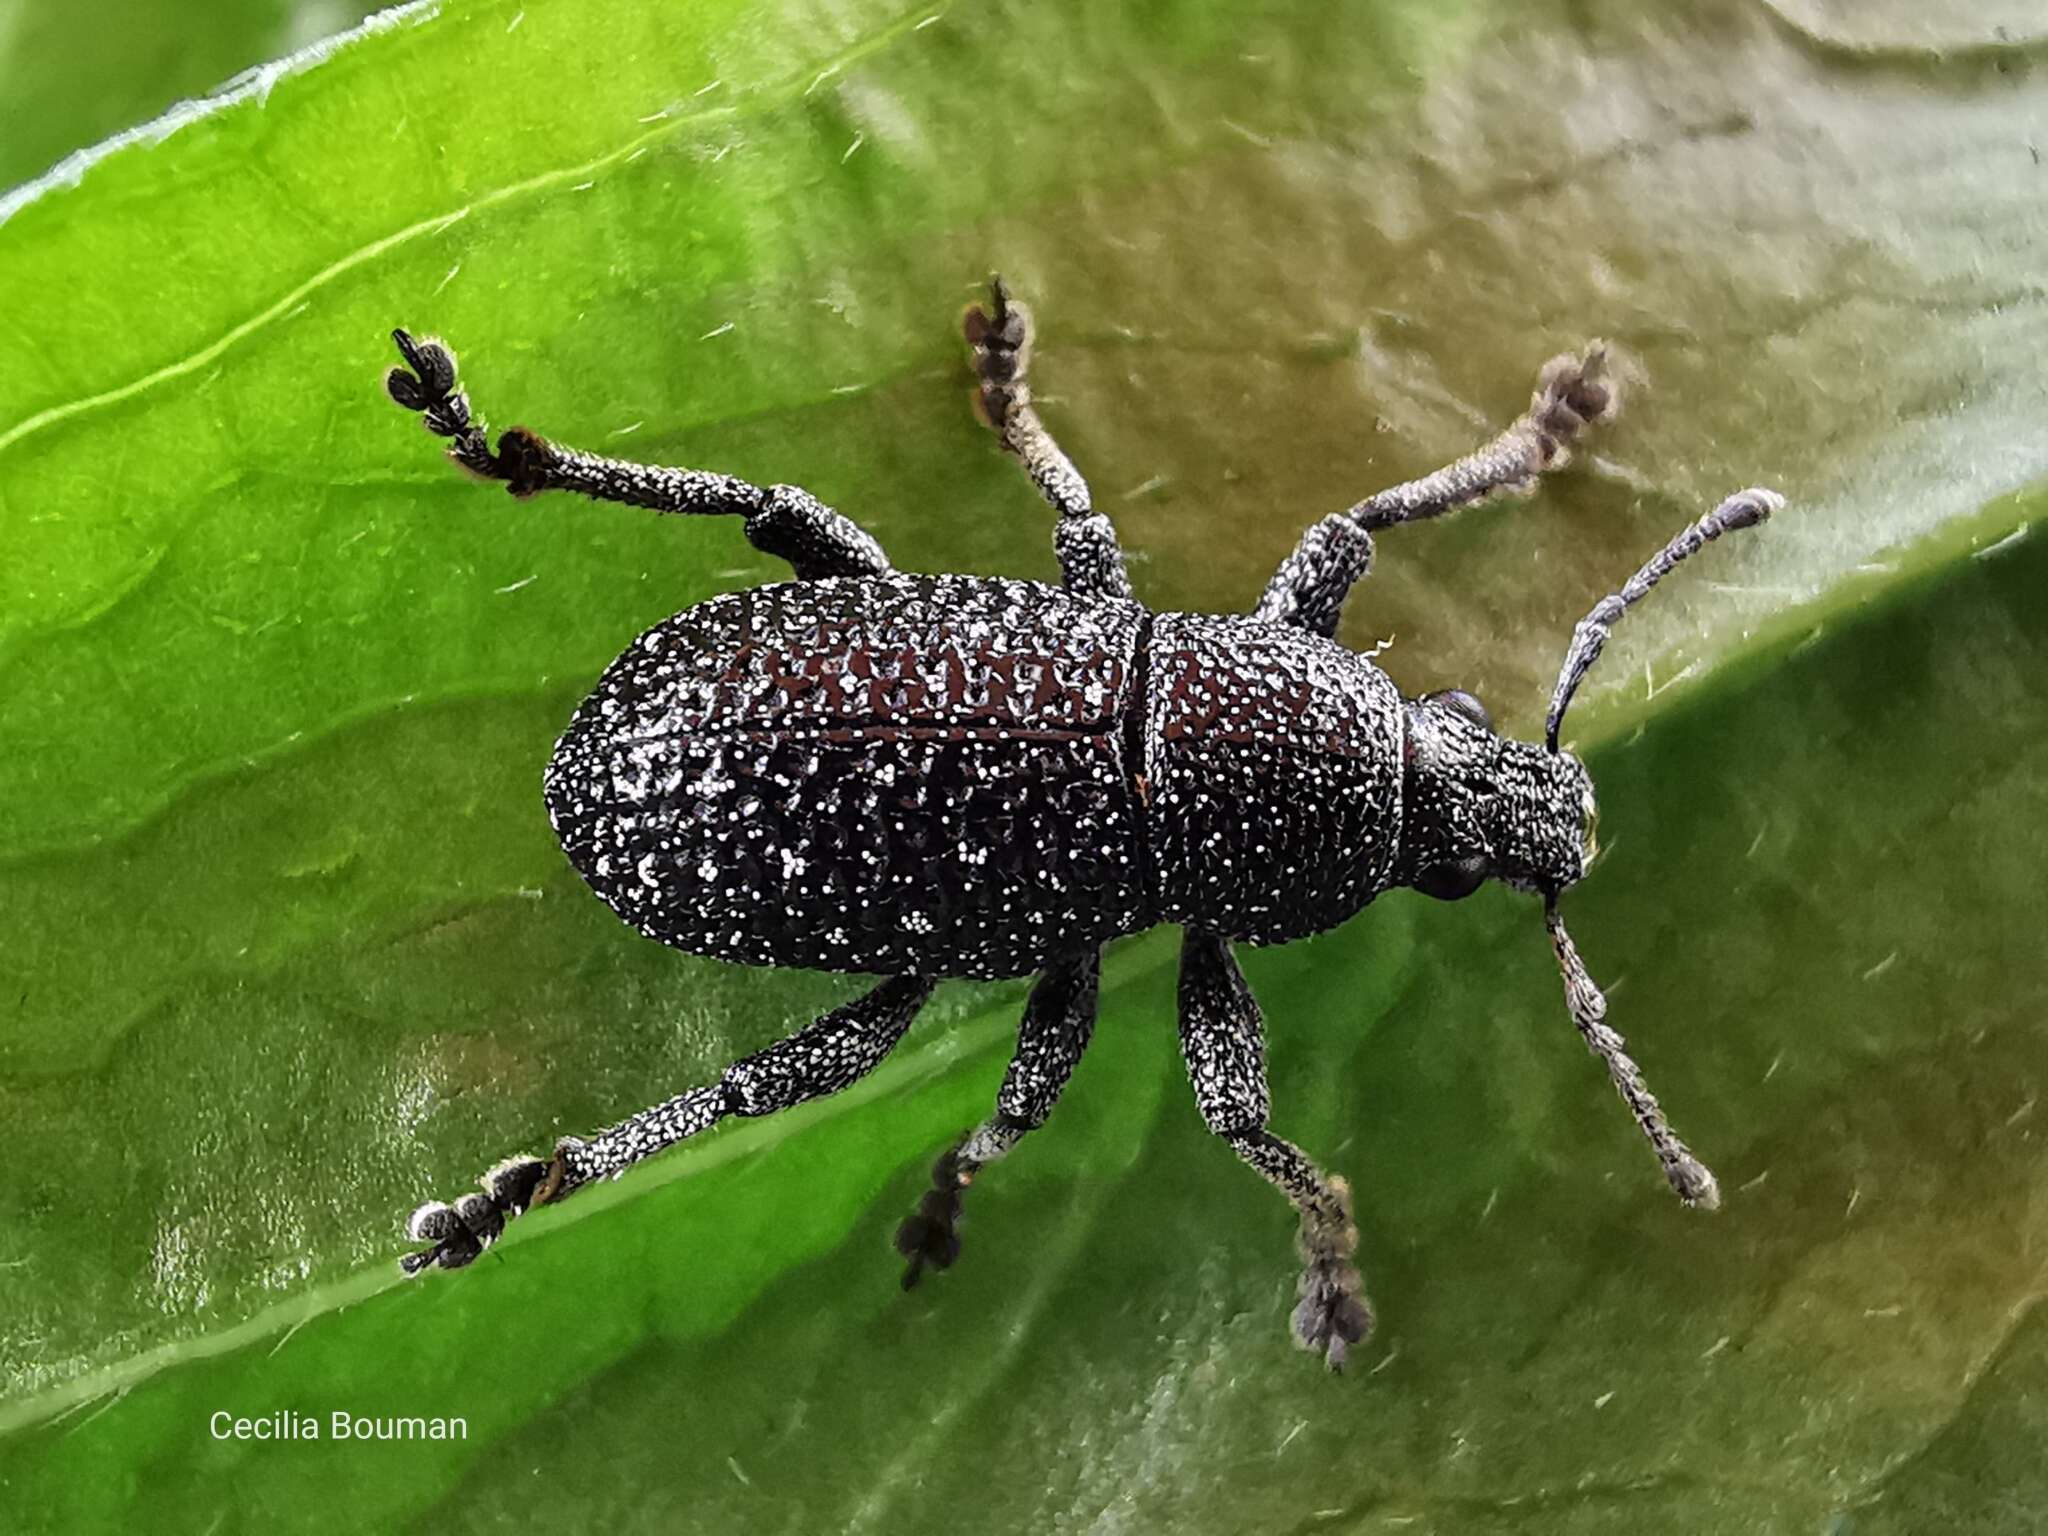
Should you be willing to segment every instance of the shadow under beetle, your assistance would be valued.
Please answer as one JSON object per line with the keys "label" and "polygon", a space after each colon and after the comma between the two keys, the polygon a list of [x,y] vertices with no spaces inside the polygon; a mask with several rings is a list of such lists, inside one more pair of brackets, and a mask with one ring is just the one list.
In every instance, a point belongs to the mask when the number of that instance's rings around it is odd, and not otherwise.
{"label": "shadow under beetle", "polygon": [[389,395],[451,444],[455,462],[522,497],[555,489],[676,514],[741,515],[749,543],[792,564],[795,581],[710,599],[652,627],[610,666],[561,736],[544,776],[545,804],[565,852],[592,889],[636,930],[682,950],[733,961],[886,975],[874,989],[688,1091],[588,1139],[562,1138],[550,1158],[504,1161],[470,1194],[413,1213],[405,1272],[465,1266],[530,1206],[561,1200],[731,1116],[764,1115],[849,1086],[888,1055],[942,977],[1036,977],[993,1116],[940,1156],[921,1206],[896,1232],[906,1285],[955,1261],[964,1187],[1047,1118],[1090,1039],[1103,944],[1166,921],[1183,925],[1179,1038],[1206,1125],[1297,1206],[1304,1268],[1292,1331],[1334,1369],[1370,1329],[1347,1186],[1271,1131],[1260,1012],[1231,953],[1235,943],[1281,943],[1335,926],[1396,885],[1456,901],[1492,878],[1541,896],[1572,1019],[1607,1069],[1681,1200],[1713,1208],[1716,1180],[1666,1124],[1559,917],[1557,898],[1586,873],[1595,800],[1584,765],[1558,747],[1561,718],[1616,621],[1673,567],[1722,533],[1760,523],[1781,501],[1772,491],[1744,490],[1686,529],[1578,625],[1552,697],[1543,747],[1497,737],[1480,702],[1458,689],[1405,700],[1383,672],[1333,639],[1348,590],[1370,570],[1374,532],[1533,483],[1618,404],[1600,345],[1544,365],[1528,413],[1472,455],[1310,527],[1248,617],[1152,612],[1135,600],[1112,525],[1035,413],[1026,380],[1032,322],[999,280],[966,318],[982,415],[1051,503],[1064,584],[897,572],[874,538],[800,488],[599,458],[514,427],[490,447],[443,344],[393,333],[406,366],[388,373]]}

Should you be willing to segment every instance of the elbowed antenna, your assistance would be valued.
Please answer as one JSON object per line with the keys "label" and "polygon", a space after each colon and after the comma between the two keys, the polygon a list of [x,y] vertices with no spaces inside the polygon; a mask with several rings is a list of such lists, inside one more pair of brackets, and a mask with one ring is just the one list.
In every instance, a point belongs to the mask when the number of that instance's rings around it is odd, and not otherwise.
{"label": "elbowed antenna", "polygon": [[1552,753],[1558,752],[1561,721],[1580,684],[1601,653],[1613,626],[1669,572],[1721,534],[1758,525],[1783,506],[1785,498],[1770,489],[1752,488],[1736,493],[1673,539],[1626,583],[1621,592],[1604,597],[1577,626],[1557,682],[1546,721],[1546,745]]}
{"label": "elbowed antenna", "polygon": [[[1557,890],[1547,892],[1545,919],[1564,984],[1568,1009],[1587,1046],[1602,1060],[1615,1087],[1656,1154],[1671,1187],[1687,1205],[1712,1210],[1721,1203],[1718,1182],[1669,1125],[1634,1060],[1625,1052],[1623,1038],[1605,1022],[1606,999],[1590,976],[1557,910]],[[1602,599],[1577,627],[1560,673],[1547,718],[1546,746],[1557,754],[1562,719],[1585,675],[1599,656],[1614,624],[1670,571],[1709,542],[1730,531],[1756,526],[1783,506],[1783,498],[1771,489],[1753,488],[1737,493],[1677,536],[1635,574],[1618,593]]]}

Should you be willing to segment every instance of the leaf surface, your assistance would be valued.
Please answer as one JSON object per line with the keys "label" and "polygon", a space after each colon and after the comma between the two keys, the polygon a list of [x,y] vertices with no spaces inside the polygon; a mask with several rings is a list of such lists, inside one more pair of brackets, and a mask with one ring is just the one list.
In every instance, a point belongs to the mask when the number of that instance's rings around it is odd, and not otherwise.
{"label": "leaf surface", "polygon": [[[2040,512],[2044,92],[2025,15],[1929,20],[1903,6],[1410,6],[889,7],[716,1],[674,12],[600,0],[407,11],[272,85],[10,206],[0,245],[0,368],[0,901],[19,997],[0,1043],[0,1105],[24,1155],[0,1195],[0,1520],[23,1530],[122,1522],[144,1504],[166,1528],[450,1526],[1363,1530],[1415,1519],[1446,1530],[1999,1527],[2038,1487],[2042,1184],[2033,1123],[2046,981],[2028,925],[2038,864],[2042,558],[2028,538],[1967,565]],[[1242,608],[1309,520],[1461,452],[1517,412],[1542,359],[1599,333],[1647,377],[1614,430],[1538,496],[1387,536],[1345,628],[1412,690],[1461,683],[1530,731],[1572,621],[1681,523],[1741,484],[1777,484],[1795,510],[1674,579],[1621,633],[1583,711],[1610,855],[1571,916],[1660,1093],[1731,1192],[1718,1220],[1676,1210],[1565,1020],[1533,913],[1502,892],[1451,908],[1392,897],[1334,936],[1246,961],[1270,1017],[1277,1127],[1353,1177],[1383,1334],[1353,1379],[1324,1381],[1283,1340],[1292,1264],[1284,1210],[1199,1129],[1174,1060],[1169,934],[1117,951],[1099,1041],[1050,1129],[976,1187],[962,1266],[904,1299],[885,1242],[939,1146],[987,1111],[1022,989],[947,987],[900,1058],[845,1099],[719,1135],[524,1229],[464,1277],[389,1284],[398,1216],[497,1158],[666,1095],[848,994],[844,981],[686,960],[623,932],[560,861],[535,793],[552,735],[596,672],[638,629],[702,595],[780,575],[726,527],[493,493],[456,476],[377,389],[393,323],[451,338],[481,412],[595,448],[804,484],[861,519],[906,567],[1051,576],[1048,518],[967,412],[956,313],[995,266],[1035,303],[1045,413],[1116,519],[1155,607]],[[214,1411],[465,1415],[466,1443],[399,1447],[215,1442]]]}

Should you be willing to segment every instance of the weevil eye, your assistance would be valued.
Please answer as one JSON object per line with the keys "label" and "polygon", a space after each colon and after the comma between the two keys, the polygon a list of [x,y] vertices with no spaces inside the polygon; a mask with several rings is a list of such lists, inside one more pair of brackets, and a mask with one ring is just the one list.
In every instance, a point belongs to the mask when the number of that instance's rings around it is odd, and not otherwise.
{"label": "weevil eye", "polygon": [[1448,861],[1432,866],[1414,881],[1414,888],[1426,895],[1442,901],[1458,901],[1472,894],[1491,877],[1492,870],[1488,859],[1479,854],[1464,859]]}
{"label": "weevil eye", "polygon": [[1494,727],[1490,714],[1480,700],[1470,692],[1460,689],[1449,689],[1436,692],[1426,696],[1430,702],[1440,703],[1477,726],[1490,731]]}

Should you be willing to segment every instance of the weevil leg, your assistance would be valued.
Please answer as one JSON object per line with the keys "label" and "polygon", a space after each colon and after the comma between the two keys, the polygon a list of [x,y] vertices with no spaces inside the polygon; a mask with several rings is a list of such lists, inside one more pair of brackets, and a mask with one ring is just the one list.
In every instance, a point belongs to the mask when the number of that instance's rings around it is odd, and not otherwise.
{"label": "weevil leg", "polygon": [[887,981],[782,1040],[727,1067],[715,1084],[695,1089],[647,1109],[589,1139],[563,1138],[548,1161],[522,1157],[502,1163],[483,1176],[481,1193],[466,1194],[451,1205],[432,1201],[412,1213],[407,1236],[433,1245],[400,1261],[408,1276],[437,1264],[453,1270],[471,1262],[500,1235],[506,1222],[536,1205],[558,1202],[595,1181],[616,1177],[637,1163],[732,1116],[762,1116],[841,1091],[879,1065],[903,1035],[936,986],[931,979],[905,975]]}
{"label": "weevil leg", "polygon": [[1255,617],[1289,624],[1334,639],[1350,588],[1369,573],[1375,549],[1370,534],[1340,513],[1312,525],[1273,576],[1255,612]]}
{"label": "weevil leg", "polygon": [[1541,370],[1528,412],[1477,451],[1423,477],[1378,493],[1313,525],[1273,575],[1253,614],[1260,619],[1291,624],[1333,638],[1350,588],[1369,572],[1373,554],[1371,533],[1403,523],[1438,516],[1502,490],[1529,490],[1541,474],[1563,466],[1577,437],[1593,424],[1611,419],[1618,411],[1618,387],[1608,373],[1606,348],[1596,341],[1579,354],[1555,357]]}
{"label": "weevil leg", "polygon": [[756,549],[788,561],[799,579],[879,574],[892,568],[880,545],[871,535],[800,487],[785,485],[764,487],[721,473],[646,465],[591,454],[547,441],[522,426],[500,434],[495,451],[458,383],[453,354],[435,339],[416,340],[402,328],[392,334],[406,365],[389,370],[386,389],[400,407],[422,413],[427,430],[452,440],[448,456],[478,476],[505,482],[510,493],[523,498],[548,490],[572,491],[591,498],[681,515],[733,515],[745,517],[745,536]]}
{"label": "weevil leg", "polygon": [[958,1228],[964,1191],[981,1169],[1005,1156],[1024,1135],[1042,1125],[1050,1115],[1092,1035],[1097,1011],[1100,948],[1050,967],[1035,983],[1020,1025],[1018,1043],[997,1098],[997,1112],[943,1154],[933,1168],[931,1189],[923,1196],[917,1212],[903,1221],[895,1236],[895,1247],[909,1261],[901,1284],[908,1291],[927,1267],[938,1271],[950,1267],[960,1252]]}
{"label": "weevil leg", "polygon": [[1067,588],[1075,592],[1118,597],[1132,597],[1132,589],[1113,525],[1107,516],[1093,509],[1089,485],[1039,420],[1026,377],[1032,341],[1032,324],[1029,309],[1011,297],[1000,276],[991,278],[989,308],[969,308],[963,323],[978,379],[977,411],[1000,436],[1003,446],[1020,459],[1044,498],[1059,515],[1053,538]]}
{"label": "weevil leg", "polygon": [[1354,1258],[1358,1237],[1344,1180],[1325,1176],[1304,1153],[1266,1129],[1270,1111],[1261,1014],[1224,937],[1189,931],[1184,940],[1179,985],[1180,1031],[1184,1058],[1204,1122],[1238,1153],[1239,1157],[1286,1195],[1300,1213],[1299,1248],[1305,1265],[1292,1322],[1298,1344],[1323,1356],[1330,1370],[1342,1370],[1349,1348],[1369,1335],[1374,1320]]}

